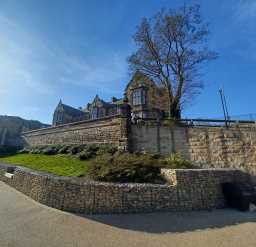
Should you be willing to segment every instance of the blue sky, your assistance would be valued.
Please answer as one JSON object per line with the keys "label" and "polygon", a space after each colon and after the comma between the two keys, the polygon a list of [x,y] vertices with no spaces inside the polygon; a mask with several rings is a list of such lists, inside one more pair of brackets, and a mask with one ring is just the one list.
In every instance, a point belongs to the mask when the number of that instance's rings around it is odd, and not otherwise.
{"label": "blue sky", "polygon": [[[110,100],[111,96],[122,97],[124,88],[130,77],[127,67],[126,58],[134,49],[132,36],[143,16],[150,17],[163,7],[179,7],[183,2],[178,0],[76,0],[72,1],[58,0],[0,0],[0,115],[15,115],[30,119],[36,119],[47,123],[51,122],[53,111],[60,98],[66,103],[75,107],[84,106],[98,94],[105,100]],[[256,71],[256,0],[235,0],[189,1],[184,3],[197,3],[201,4],[204,20],[210,22],[211,35],[209,41],[209,47],[218,52],[220,57],[203,69],[205,88],[201,95],[195,99],[192,105],[187,106],[183,113],[183,117],[201,117],[206,118],[222,116],[218,88],[222,85],[225,90],[230,114],[235,115],[255,113]]]}

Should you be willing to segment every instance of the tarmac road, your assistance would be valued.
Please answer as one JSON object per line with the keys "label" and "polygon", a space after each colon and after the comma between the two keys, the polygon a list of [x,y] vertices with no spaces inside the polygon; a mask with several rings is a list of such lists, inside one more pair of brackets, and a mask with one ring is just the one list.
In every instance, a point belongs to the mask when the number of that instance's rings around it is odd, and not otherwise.
{"label": "tarmac road", "polygon": [[34,201],[1,182],[0,183],[0,247],[90,247],[103,247],[107,246],[116,247],[131,247],[135,246],[146,247],[160,247],[164,246],[187,247],[252,247],[256,246],[256,213],[243,213],[228,209],[209,212],[169,213],[159,213],[130,215],[114,215],[80,216],[64,212],[44,206]]}

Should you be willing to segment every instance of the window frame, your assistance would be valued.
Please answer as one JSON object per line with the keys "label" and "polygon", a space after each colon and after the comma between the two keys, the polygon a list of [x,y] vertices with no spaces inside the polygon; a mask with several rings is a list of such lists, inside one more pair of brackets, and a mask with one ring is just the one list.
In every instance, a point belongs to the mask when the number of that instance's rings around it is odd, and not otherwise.
{"label": "window frame", "polygon": [[93,120],[98,118],[98,109],[99,108],[96,107],[92,108],[91,115],[91,119]]}
{"label": "window frame", "polygon": [[145,105],[146,103],[146,90],[143,88],[137,88],[132,91],[132,105],[137,106],[141,105]]}

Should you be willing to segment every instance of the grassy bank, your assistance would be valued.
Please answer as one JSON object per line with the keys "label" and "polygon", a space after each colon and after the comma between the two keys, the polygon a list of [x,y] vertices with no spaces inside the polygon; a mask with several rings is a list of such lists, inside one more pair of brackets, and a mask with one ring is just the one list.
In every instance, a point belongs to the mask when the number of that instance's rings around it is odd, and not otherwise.
{"label": "grassy bank", "polygon": [[69,155],[60,154],[56,155],[31,154],[30,154],[19,154],[0,158],[0,162],[14,164],[22,166],[36,170],[47,172],[58,175],[63,176],[77,176],[75,177],[86,175],[88,164],[92,161],[88,160],[83,161]]}

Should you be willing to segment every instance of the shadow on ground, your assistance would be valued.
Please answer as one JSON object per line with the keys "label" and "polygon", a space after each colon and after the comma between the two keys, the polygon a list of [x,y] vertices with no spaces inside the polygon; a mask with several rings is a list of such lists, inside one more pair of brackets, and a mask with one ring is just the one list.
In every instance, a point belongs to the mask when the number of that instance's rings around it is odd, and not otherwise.
{"label": "shadow on ground", "polygon": [[202,230],[209,229],[222,228],[228,226],[240,224],[250,222],[256,222],[256,212],[240,212],[235,210],[229,209],[225,209],[221,210],[208,211],[186,212],[164,213],[136,214],[108,215],[78,215],[94,221],[95,221],[118,228],[136,231],[140,231],[150,233],[180,233],[190,231]]}

